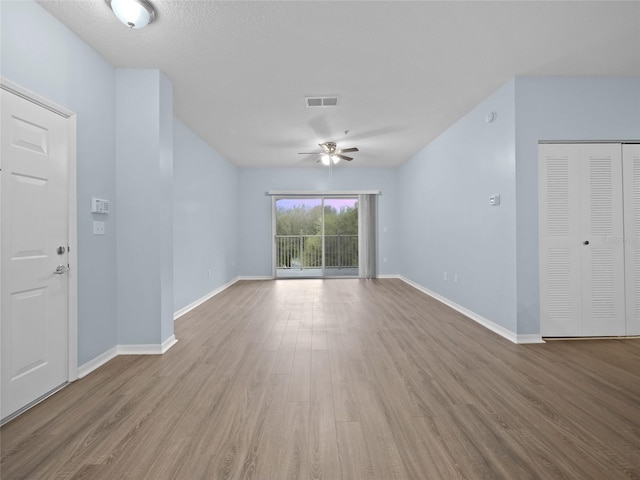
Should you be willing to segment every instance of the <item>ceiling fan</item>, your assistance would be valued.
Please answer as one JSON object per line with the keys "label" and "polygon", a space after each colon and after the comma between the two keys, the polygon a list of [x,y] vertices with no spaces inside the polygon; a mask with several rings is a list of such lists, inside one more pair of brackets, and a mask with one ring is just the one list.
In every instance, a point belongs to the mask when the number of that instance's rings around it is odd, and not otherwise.
{"label": "ceiling fan", "polygon": [[299,152],[299,154],[310,155],[320,155],[320,159],[318,161],[323,163],[325,165],[337,164],[341,160],[350,161],[354,158],[347,156],[343,153],[356,152],[360,150],[356,147],[338,149],[335,142],[325,142],[318,145],[322,148],[322,152]]}

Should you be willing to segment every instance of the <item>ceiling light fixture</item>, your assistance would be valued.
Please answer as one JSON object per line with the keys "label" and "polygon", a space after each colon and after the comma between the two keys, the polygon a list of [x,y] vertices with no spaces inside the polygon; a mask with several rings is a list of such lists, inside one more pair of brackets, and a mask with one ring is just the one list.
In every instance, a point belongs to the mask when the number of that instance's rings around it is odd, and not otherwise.
{"label": "ceiling light fixture", "polygon": [[331,159],[329,155],[325,154],[321,156],[321,160],[322,164],[327,166],[330,165]]}
{"label": "ceiling light fixture", "polygon": [[131,29],[139,29],[143,28],[153,21],[155,17],[155,12],[151,4],[145,0],[107,0],[113,12],[120,21]]}
{"label": "ceiling light fixture", "polygon": [[333,163],[333,164],[337,164],[340,160],[340,158],[336,155],[331,155],[331,159]]}

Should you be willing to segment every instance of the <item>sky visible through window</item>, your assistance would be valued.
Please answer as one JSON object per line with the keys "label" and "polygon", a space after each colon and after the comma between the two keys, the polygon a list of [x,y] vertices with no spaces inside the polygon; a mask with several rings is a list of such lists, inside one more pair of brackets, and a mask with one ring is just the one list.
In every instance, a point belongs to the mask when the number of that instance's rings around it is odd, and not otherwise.
{"label": "sky visible through window", "polygon": [[[278,208],[282,208],[287,210],[302,206],[309,208],[312,208],[317,206],[321,206],[321,198],[284,198],[275,200]],[[357,198],[325,198],[325,205],[330,206],[339,211],[343,208],[348,207],[354,208],[357,203]]]}

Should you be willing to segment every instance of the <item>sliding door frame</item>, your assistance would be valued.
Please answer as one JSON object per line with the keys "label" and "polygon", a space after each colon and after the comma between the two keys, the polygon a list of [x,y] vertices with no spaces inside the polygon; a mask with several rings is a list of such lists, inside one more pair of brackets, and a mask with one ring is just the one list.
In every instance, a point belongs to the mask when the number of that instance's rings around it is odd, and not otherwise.
{"label": "sliding door frame", "polygon": [[[325,193],[321,192],[317,193],[303,193],[267,192],[271,194],[272,202],[272,279],[287,279],[291,278],[302,279],[350,278],[358,278],[360,269],[359,260],[358,263],[358,274],[354,275],[334,276],[326,276],[326,254],[325,231],[325,199],[355,199],[357,202],[359,193],[350,192],[346,193],[337,192]],[[278,269],[277,260],[277,240],[276,201],[282,199],[312,199],[319,198],[321,201],[322,221],[321,244],[321,276],[304,275],[292,277],[278,277],[277,273]],[[359,220],[360,210],[358,207],[358,239],[360,235]]]}

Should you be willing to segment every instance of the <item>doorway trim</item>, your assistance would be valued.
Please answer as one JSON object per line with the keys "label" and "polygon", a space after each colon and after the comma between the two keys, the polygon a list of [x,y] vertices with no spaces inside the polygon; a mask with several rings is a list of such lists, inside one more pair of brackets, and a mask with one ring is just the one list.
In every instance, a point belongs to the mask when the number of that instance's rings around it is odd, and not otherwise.
{"label": "doorway trim", "polygon": [[68,136],[68,243],[69,250],[68,293],[68,330],[69,334],[68,345],[68,383],[72,382],[78,378],[78,297],[77,293],[78,281],[77,214],[77,117],[76,113],[63,107],[0,76],[0,88],[61,116],[67,120]]}

